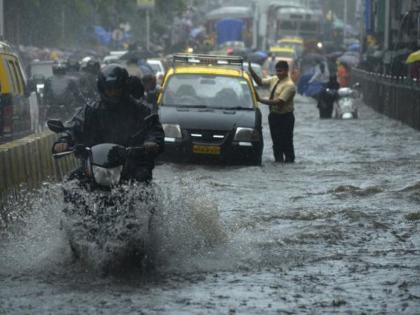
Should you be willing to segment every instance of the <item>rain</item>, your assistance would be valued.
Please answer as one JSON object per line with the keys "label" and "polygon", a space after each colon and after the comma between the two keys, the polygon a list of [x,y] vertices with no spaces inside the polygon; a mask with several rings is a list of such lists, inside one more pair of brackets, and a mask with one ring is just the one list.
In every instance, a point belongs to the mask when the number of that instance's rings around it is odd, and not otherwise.
{"label": "rain", "polygon": [[64,0],[0,0],[0,263],[0,314],[418,314],[420,307],[420,87],[420,55],[418,22],[420,1],[414,0],[275,0],[123,0]]}

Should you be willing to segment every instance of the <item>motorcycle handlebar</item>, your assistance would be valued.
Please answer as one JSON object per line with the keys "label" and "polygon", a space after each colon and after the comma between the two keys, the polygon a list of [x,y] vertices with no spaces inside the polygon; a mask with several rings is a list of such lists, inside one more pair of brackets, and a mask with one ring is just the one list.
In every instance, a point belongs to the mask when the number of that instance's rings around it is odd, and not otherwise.
{"label": "motorcycle handlebar", "polygon": [[[53,153],[53,158],[57,159],[62,158],[66,156],[71,154],[75,154],[76,156],[81,157],[85,156],[86,154],[90,149],[90,148],[84,145],[80,144],[77,144],[69,148],[69,150],[57,153]],[[129,147],[121,148],[120,154],[125,156],[129,156],[145,154],[146,150],[144,146],[135,146],[133,147]]]}

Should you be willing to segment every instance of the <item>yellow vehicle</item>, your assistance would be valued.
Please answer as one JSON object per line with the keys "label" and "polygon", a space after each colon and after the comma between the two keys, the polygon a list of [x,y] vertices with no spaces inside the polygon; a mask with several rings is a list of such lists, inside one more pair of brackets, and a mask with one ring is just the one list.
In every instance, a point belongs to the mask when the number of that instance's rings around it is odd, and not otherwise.
{"label": "yellow vehicle", "polygon": [[297,61],[298,57],[294,48],[290,47],[272,46],[269,51],[271,55],[275,57],[274,60],[272,58],[268,58],[263,65],[263,71],[266,76],[275,74],[274,67],[275,63],[280,60],[288,61],[289,67],[289,74],[292,80],[296,83],[298,79],[299,75],[299,71]]}
{"label": "yellow vehicle", "polygon": [[242,58],[233,56],[197,55],[180,54],[174,56],[172,67],[167,71],[158,101],[160,119],[165,132],[165,149],[164,158],[172,160],[193,160],[197,159],[216,160],[238,163],[243,162],[255,165],[260,165],[263,147],[262,124],[262,116],[256,100],[256,94],[251,77],[244,69]]}
{"label": "yellow vehicle", "polygon": [[16,137],[30,132],[31,127],[29,103],[27,92],[27,81],[20,61],[17,55],[8,44],[0,41],[0,139],[2,142],[6,141],[13,136]]}
{"label": "yellow vehicle", "polygon": [[304,41],[302,38],[298,37],[285,37],[283,38],[282,38],[277,41],[277,45],[280,47],[286,47],[293,48],[295,51],[298,57],[300,57],[302,54],[304,50]]}
{"label": "yellow vehicle", "polygon": [[297,59],[297,55],[295,49],[291,47],[272,46],[269,51],[272,56],[273,54],[276,58],[281,59],[290,59],[294,60]]}

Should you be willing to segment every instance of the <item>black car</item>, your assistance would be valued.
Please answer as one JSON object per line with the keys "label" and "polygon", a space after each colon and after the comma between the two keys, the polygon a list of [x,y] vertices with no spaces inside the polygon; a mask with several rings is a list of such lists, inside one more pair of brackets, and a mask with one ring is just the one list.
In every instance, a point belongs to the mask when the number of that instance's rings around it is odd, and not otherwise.
{"label": "black car", "polygon": [[167,71],[159,100],[159,114],[165,133],[165,151],[163,158],[173,161],[208,160],[260,165],[263,147],[262,124],[262,116],[256,100],[254,88],[250,76],[242,69],[242,58],[199,55],[179,55],[174,57],[174,66]]}

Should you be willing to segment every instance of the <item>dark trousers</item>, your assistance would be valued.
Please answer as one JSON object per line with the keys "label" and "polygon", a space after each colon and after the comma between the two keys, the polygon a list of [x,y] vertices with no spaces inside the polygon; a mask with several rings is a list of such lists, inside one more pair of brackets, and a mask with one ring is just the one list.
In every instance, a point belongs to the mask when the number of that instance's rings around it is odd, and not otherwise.
{"label": "dark trousers", "polygon": [[270,113],[268,117],[269,124],[271,136],[273,144],[273,151],[276,162],[294,162],[295,158],[293,140],[293,134],[295,119],[293,112],[284,114]]}

